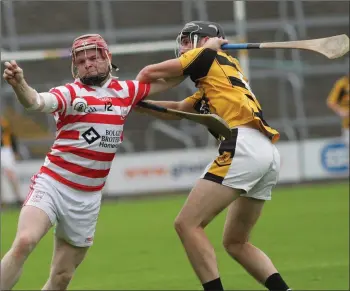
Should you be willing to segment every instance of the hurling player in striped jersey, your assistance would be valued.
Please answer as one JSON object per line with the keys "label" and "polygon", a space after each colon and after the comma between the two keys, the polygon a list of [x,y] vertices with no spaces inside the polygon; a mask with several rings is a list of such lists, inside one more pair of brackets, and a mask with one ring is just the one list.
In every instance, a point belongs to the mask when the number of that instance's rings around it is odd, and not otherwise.
{"label": "hurling player in striped jersey", "polygon": [[74,79],[71,83],[53,88],[47,92],[39,93],[27,84],[22,68],[13,60],[5,63],[3,77],[13,89],[19,102],[28,110],[51,114],[56,122],[57,129],[55,141],[46,157],[43,165],[38,172],[34,174],[27,198],[20,213],[16,236],[12,245],[1,261],[1,290],[11,290],[20,276],[25,261],[41,239],[53,225],[56,225],[54,250],[50,274],[42,290],[66,290],[76,269],[83,260],[89,248],[92,244],[101,203],[101,193],[110,170],[111,165],[118,147],[123,142],[123,127],[129,113],[139,101],[150,95],[169,89],[179,83],[183,78],[174,79],[170,81],[160,80],[153,82],[141,82],[134,80],[121,81],[111,76],[112,64],[112,56],[104,39],[99,34],[87,34],[74,39],[72,47],[72,74]]}

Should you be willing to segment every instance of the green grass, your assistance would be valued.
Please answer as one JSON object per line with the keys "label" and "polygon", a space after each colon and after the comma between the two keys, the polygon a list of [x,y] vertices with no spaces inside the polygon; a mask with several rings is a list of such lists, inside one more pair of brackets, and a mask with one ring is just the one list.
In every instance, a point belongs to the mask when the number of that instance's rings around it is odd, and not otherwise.
{"label": "green grass", "polygon": [[[147,289],[180,290],[201,290],[201,286],[194,274],[173,228],[173,221],[187,196],[181,195],[154,199],[134,200],[105,203],[102,208],[95,238],[95,243],[84,262],[79,268],[70,286],[71,290],[95,290],[120,289],[127,290],[134,289],[143,290]],[[270,256],[285,279],[294,290],[349,290],[349,198],[348,185],[343,183],[331,184],[299,186],[276,189],[273,194],[273,200],[267,203],[263,214],[252,235],[252,242],[262,249]],[[236,263],[226,254],[221,244],[224,217],[222,213],[207,229],[207,233],[216,250],[222,279],[226,289],[237,290],[263,290],[262,286],[258,284]],[[25,264],[23,275],[15,288],[19,289],[40,289],[47,279],[51,257],[53,236],[52,232],[44,238]],[[18,212],[10,211],[2,214],[2,254],[9,248],[15,234]]]}

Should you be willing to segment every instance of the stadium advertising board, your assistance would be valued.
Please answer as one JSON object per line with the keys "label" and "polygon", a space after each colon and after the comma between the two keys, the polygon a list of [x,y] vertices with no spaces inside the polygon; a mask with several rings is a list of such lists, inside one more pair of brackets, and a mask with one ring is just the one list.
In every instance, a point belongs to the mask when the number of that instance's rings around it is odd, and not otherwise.
{"label": "stadium advertising board", "polygon": [[[217,148],[203,148],[201,149],[186,149],[169,151],[133,154],[117,154],[103,193],[111,196],[145,194],[156,192],[162,192],[184,190],[186,191],[192,187],[207,165],[217,153]],[[318,139],[316,140],[309,140],[302,143],[294,142],[281,142],[277,144],[281,157],[281,167],[279,183],[286,183],[328,178],[341,178],[349,175],[348,154],[346,146],[338,139]],[[21,185],[21,193],[24,199],[29,190],[30,179],[41,167],[43,160],[17,162],[17,167]],[[11,190],[5,178],[2,175],[2,198],[4,202],[9,202],[14,200]]]}
{"label": "stadium advertising board", "polygon": [[191,188],[194,184],[195,180],[199,177],[207,164],[211,161],[211,157],[215,156],[216,149],[212,148],[208,149],[185,149],[177,151],[171,151],[144,153],[136,155],[130,154],[121,155],[117,157],[111,169],[110,175],[107,183],[105,192],[112,195],[125,194],[136,194],[157,191],[168,191],[186,189]]}
{"label": "stadium advertising board", "polygon": [[307,180],[327,178],[341,178],[349,176],[349,154],[347,146],[339,139],[323,139],[321,140],[311,140],[304,143],[303,158],[304,162],[304,178]]}
{"label": "stadium advertising board", "polygon": [[[187,190],[191,188],[204,170],[207,164],[211,162],[217,153],[216,148],[206,148],[202,149],[190,149],[152,153],[145,153],[135,156],[129,154],[117,157],[112,169],[107,183],[105,192],[110,195],[137,194],[151,192]],[[281,163],[280,182],[296,182],[300,181],[300,159],[298,159],[298,144],[294,142],[281,143],[277,145],[281,155]]]}
{"label": "stadium advertising board", "polygon": [[[19,179],[20,185],[20,194],[24,200],[29,191],[29,187],[31,183],[31,177],[38,172],[40,168],[43,164],[44,160],[36,160],[32,161],[23,161],[17,162],[16,166],[17,174]],[[1,198],[3,202],[11,202],[15,200],[12,194],[12,190],[7,180],[1,172]]]}

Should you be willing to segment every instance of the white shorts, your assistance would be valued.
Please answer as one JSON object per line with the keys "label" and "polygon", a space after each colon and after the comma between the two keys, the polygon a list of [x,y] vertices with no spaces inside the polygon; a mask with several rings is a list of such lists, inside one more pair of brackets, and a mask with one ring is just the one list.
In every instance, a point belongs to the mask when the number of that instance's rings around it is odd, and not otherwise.
{"label": "white shorts", "polygon": [[16,162],[15,156],[11,147],[7,147],[7,146],[5,147],[1,147],[1,168],[3,169],[7,169],[13,171],[15,170]]}
{"label": "white shorts", "polygon": [[77,190],[64,185],[45,174],[40,173],[32,177],[32,183],[30,187],[30,191],[24,204],[34,206],[44,211],[48,216],[52,224],[56,224],[55,235],[63,239],[72,245],[79,247],[86,247],[92,245],[101,203],[101,191],[87,192]]}
{"label": "white shorts", "polygon": [[349,147],[349,130],[350,132],[349,128],[343,128],[342,131],[343,140],[345,144]]}
{"label": "white shorts", "polygon": [[235,136],[229,140],[221,142],[218,150],[219,154],[206,168],[201,178],[208,180],[236,189],[245,190],[240,196],[250,197],[263,200],[271,200],[271,191],[278,181],[280,166],[280,156],[278,150],[264,134],[257,130],[250,128],[240,127],[233,129]]}

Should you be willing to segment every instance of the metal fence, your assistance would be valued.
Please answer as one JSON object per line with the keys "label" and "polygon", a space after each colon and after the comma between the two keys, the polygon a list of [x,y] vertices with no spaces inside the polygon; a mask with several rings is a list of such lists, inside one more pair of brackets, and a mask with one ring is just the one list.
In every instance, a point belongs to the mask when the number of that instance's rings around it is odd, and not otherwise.
{"label": "metal fence", "polygon": [[[94,1],[1,1],[2,42],[2,61],[10,54],[16,53],[27,77],[28,82],[39,91],[45,91],[54,86],[70,81],[69,62],[67,51],[73,39],[80,34],[96,32],[104,36],[114,50],[114,56],[121,70],[119,75],[121,79],[134,78],[139,70],[147,64],[160,61],[173,57],[172,42],[184,23],[194,19],[209,20],[220,22],[228,35],[237,35],[250,42],[293,40],[322,37],[349,32],[349,1],[248,1],[238,5],[233,1],[204,1],[200,0],[168,1]],[[336,135],[340,134],[340,122],[326,106],[325,100],[335,81],[349,70],[348,56],[332,61],[313,53],[301,51],[268,50],[249,52],[249,73],[251,85],[263,108],[266,119],[282,133],[282,139],[293,140]],[[184,121],[166,122],[146,116],[132,113],[126,126],[126,140],[122,150],[127,152],[172,148],[209,146],[215,143],[203,127]],[[55,132],[54,124],[51,116],[24,112],[13,97],[11,89],[6,84],[1,88],[2,108],[12,107],[16,113],[33,119],[49,132]],[[195,88],[189,81],[157,98],[168,100],[181,100],[193,92]],[[20,139],[28,148],[52,144],[52,136],[31,138],[30,133]],[[41,52],[44,56],[28,58],[30,54],[23,51]],[[245,11],[244,17],[237,11],[243,7]],[[28,56],[21,61],[20,56]]]}

